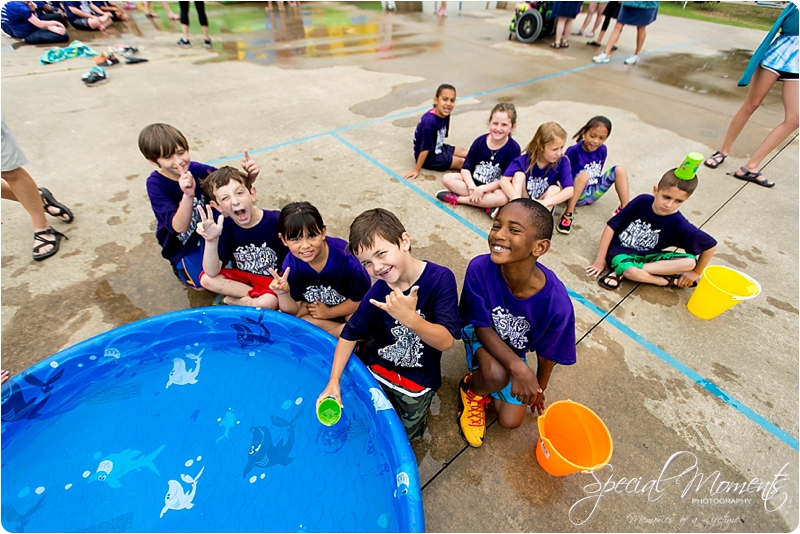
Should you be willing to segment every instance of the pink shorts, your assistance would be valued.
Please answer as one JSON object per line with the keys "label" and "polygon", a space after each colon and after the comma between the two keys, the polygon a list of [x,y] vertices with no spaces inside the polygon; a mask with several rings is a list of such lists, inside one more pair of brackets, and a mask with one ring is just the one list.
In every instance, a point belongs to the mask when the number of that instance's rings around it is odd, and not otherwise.
{"label": "pink shorts", "polygon": [[277,296],[275,292],[269,288],[273,278],[269,276],[255,274],[237,269],[222,268],[219,273],[227,279],[233,280],[250,286],[254,288],[247,293],[252,298],[256,298],[266,294]]}

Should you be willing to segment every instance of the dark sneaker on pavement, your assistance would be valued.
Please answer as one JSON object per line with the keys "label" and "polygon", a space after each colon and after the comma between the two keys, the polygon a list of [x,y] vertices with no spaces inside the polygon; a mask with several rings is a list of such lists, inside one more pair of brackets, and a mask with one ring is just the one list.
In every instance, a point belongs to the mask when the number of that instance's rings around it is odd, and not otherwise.
{"label": "dark sneaker on pavement", "polygon": [[572,225],[574,218],[573,212],[564,212],[558,225],[557,226],[557,232],[564,234],[569,234],[571,230]]}
{"label": "dark sneaker on pavement", "polygon": [[436,192],[436,198],[441,201],[457,206],[459,204],[458,200],[458,196],[446,189]]}
{"label": "dark sneaker on pavement", "polygon": [[192,46],[189,40],[182,38],[176,43],[179,47],[186,48],[190,47]]}
{"label": "dark sneaker on pavement", "polygon": [[204,47],[207,48],[212,48],[212,43],[210,39],[204,39]]}
{"label": "dark sneaker on pavement", "polygon": [[106,72],[104,68],[99,66],[93,66],[89,71],[82,76],[82,81],[88,86],[93,86],[98,85],[104,83],[108,81],[108,77]]}

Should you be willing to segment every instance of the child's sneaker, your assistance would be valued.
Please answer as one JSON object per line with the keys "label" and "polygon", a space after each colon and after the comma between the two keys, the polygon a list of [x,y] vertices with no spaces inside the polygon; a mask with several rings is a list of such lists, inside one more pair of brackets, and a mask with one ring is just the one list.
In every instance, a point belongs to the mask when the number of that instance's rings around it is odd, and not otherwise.
{"label": "child's sneaker", "polygon": [[622,209],[622,206],[618,206],[614,212],[613,212],[612,216],[614,216],[618,214]]}
{"label": "child's sneaker", "polygon": [[485,410],[490,398],[488,395],[484,396],[474,394],[469,388],[469,383],[473,374],[469,373],[459,384],[459,405],[457,418],[459,426],[459,430],[463,439],[471,446],[478,447],[482,445],[485,432],[486,422]]}
{"label": "child's sneaker", "polygon": [[602,53],[598,55],[593,57],[592,60],[595,63],[609,63],[610,61],[610,56],[604,52],[602,52]]}
{"label": "child's sneaker", "polygon": [[490,218],[493,220],[496,218],[501,208],[502,207],[495,207],[497,208],[492,208],[487,212]]}
{"label": "child's sneaker", "polygon": [[94,62],[98,65],[102,67],[109,67],[120,63],[119,59],[112,53],[105,52],[101,55],[94,58]]}
{"label": "child's sneaker", "polygon": [[93,86],[101,84],[109,80],[106,72],[104,68],[98,66],[94,66],[82,76],[82,81],[88,86]]}
{"label": "child's sneaker", "polygon": [[189,40],[185,39],[186,38],[181,38],[176,44],[180,47],[184,48],[188,48],[192,46]]}
{"label": "child's sneaker", "polygon": [[574,214],[571,212],[564,212],[559,223],[557,227],[557,232],[564,234],[569,234],[571,230],[572,225],[574,218]]}
{"label": "child's sneaker", "polygon": [[437,192],[435,196],[438,200],[454,205],[452,206],[457,206],[459,203],[457,195],[446,189]]}
{"label": "child's sneaker", "polygon": [[204,39],[204,47],[207,48],[212,48],[212,43],[210,39]]}

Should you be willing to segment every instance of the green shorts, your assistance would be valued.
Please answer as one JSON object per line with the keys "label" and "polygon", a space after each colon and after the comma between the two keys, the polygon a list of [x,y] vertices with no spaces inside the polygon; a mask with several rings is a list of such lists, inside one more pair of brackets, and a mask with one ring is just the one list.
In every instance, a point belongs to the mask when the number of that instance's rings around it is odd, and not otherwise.
{"label": "green shorts", "polygon": [[618,276],[622,276],[625,270],[634,267],[641,269],[644,264],[673,259],[684,258],[691,258],[697,260],[696,256],[688,253],[668,252],[662,252],[642,255],[626,254],[619,254],[613,257],[610,263],[611,267]]}

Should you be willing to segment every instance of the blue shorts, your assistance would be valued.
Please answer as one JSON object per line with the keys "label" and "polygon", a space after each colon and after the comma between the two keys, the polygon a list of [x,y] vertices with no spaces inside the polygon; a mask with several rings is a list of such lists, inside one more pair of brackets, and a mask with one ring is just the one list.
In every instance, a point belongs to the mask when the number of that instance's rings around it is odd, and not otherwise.
{"label": "blue shorts", "polygon": [[203,260],[204,240],[200,239],[197,246],[188,254],[179,260],[172,264],[173,271],[175,275],[181,282],[190,287],[198,289],[202,288],[200,281],[200,275],[203,270]]}
{"label": "blue shorts", "polygon": [[451,169],[452,165],[454,150],[454,146],[443,144],[440,154],[435,154],[432,150],[428,155],[423,165],[423,168],[436,171],[446,171]]}
{"label": "blue shorts", "polygon": [[[462,328],[462,339],[465,346],[466,360],[467,366],[470,371],[474,371],[479,368],[475,353],[482,345],[478,339],[473,325],[469,324]],[[524,405],[511,393],[512,383],[509,379],[509,383],[500,391],[489,394],[490,397],[513,405]],[[527,364],[527,358],[521,358],[521,359]]]}

